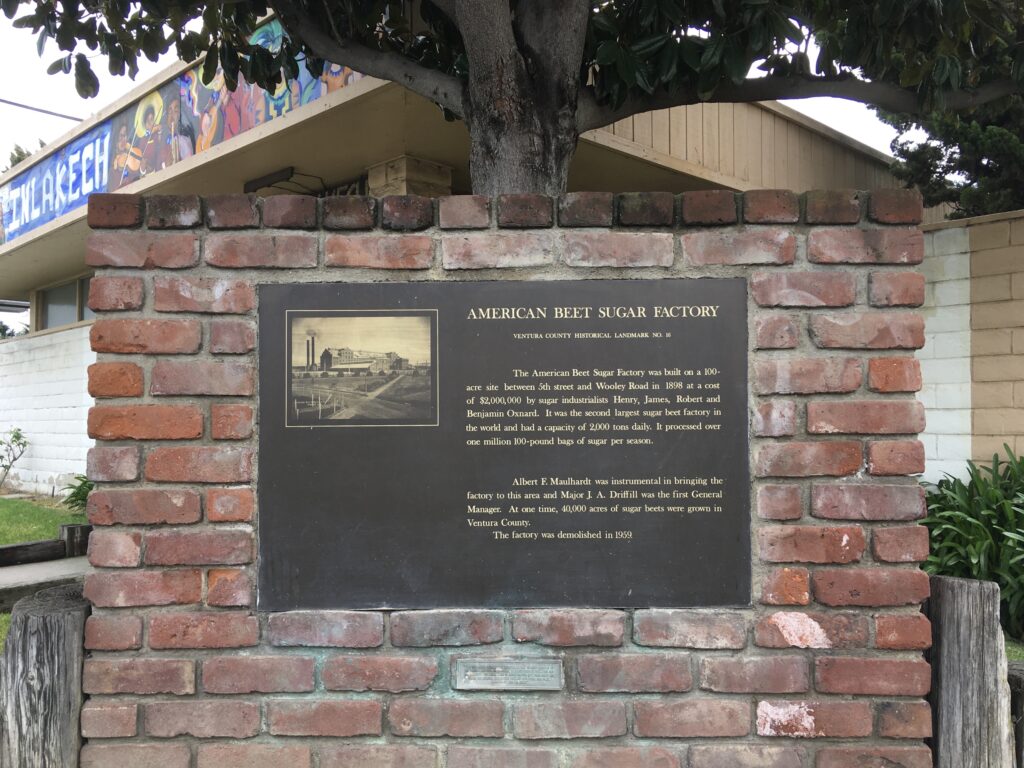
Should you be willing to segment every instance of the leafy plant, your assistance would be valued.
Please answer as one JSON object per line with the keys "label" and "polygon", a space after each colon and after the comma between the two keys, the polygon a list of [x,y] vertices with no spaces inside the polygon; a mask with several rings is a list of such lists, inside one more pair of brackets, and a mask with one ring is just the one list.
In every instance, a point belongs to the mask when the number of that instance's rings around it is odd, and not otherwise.
{"label": "leafy plant", "polygon": [[1016,638],[1024,636],[1024,507],[1024,458],[1017,458],[1008,446],[1004,446],[1009,458],[1002,461],[997,453],[989,466],[980,467],[968,461],[968,482],[948,475],[926,492],[928,513],[924,522],[930,533],[930,553],[924,569],[931,574],[993,581],[999,585],[1001,592],[1001,618],[1007,633]]}
{"label": "leafy plant", "polygon": [[0,438],[0,488],[2,488],[10,470],[27,449],[29,442],[20,429],[16,427],[10,430],[6,437]]}
{"label": "leafy plant", "polygon": [[94,487],[94,483],[89,480],[85,475],[76,475],[74,482],[63,487],[61,490],[67,493],[61,503],[73,511],[79,513],[84,513],[86,509],[88,496]]}

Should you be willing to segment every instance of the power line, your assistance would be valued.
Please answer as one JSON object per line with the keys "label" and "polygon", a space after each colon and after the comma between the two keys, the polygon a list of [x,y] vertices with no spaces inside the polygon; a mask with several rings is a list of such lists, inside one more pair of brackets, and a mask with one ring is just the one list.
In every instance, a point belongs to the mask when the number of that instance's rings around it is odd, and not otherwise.
{"label": "power line", "polygon": [[20,103],[1,98],[0,99],[0,103],[41,113],[52,116],[77,122],[81,122],[82,118],[72,116]]}

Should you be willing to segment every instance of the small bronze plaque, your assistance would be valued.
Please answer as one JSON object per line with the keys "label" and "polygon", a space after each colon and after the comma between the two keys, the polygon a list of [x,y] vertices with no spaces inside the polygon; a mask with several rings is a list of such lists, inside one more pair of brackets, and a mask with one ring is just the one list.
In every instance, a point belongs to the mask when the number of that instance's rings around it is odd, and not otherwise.
{"label": "small bronze plaque", "polygon": [[522,658],[474,659],[460,658],[454,662],[453,687],[457,690],[561,690],[563,686],[563,669],[560,659]]}

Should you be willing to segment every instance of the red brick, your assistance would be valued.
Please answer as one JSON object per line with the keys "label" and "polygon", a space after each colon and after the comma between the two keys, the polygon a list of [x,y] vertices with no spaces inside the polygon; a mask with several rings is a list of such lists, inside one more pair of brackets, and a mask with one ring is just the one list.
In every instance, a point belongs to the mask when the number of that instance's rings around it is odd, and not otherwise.
{"label": "red brick", "polygon": [[503,615],[500,611],[484,610],[431,610],[427,611],[400,612],[392,613],[390,619],[391,643],[395,646],[425,647],[434,646],[468,646],[501,642],[504,638]]}
{"label": "red brick", "polygon": [[800,394],[853,392],[860,387],[863,377],[862,363],[858,358],[823,358],[764,360],[755,362],[755,386],[759,394]]}
{"label": "red brick", "polygon": [[916,229],[885,229],[823,228],[814,230],[808,235],[807,252],[808,260],[813,263],[834,264],[919,264],[923,261],[924,251],[923,235]]}
{"label": "red brick", "polygon": [[914,614],[880,615],[875,618],[875,646],[882,649],[893,650],[923,650],[931,647],[932,641],[930,620],[920,612]]}
{"label": "red brick", "polygon": [[285,228],[314,229],[317,224],[317,198],[309,195],[289,195],[274,195],[263,199],[263,226],[270,228]]}
{"label": "red brick", "polygon": [[94,525],[115,525],[184,524],[196,522],[200,519],[200,500],[197,492],[189,490],[168,490],[142,489],[107,490],[95,489],[88,495],[87,510],[89,521]]}
{"label": "red brick", "polygon": [[856,224],[860,219],[861,206],[858,192],[854,190],[810,190],[805,195],[805,215],[807,224]]}
{"label": "red brick", "polygon": [[200,199],[197,195],[152,195],[146,197],[146,221],[148,229],[176,229],[197,227],[202,221],[202,207]]}
{"label": "red brick", "polygon": [[802,442],[794,441],[785,443],[778,443],[762,445],[758,452],[756,462],[756,472],[758,477],[800,477],[823,476],[846,476],[858,472],[862,466],[862,447],[859,441],[830,441]]}
{"label": "red brick", "polygon": [[910,695],[923,696],[930,690],[931,680],[930,666],[922,660],[900,660],[834,657],[816,659],[815,679],[817,690],[829,693],[879,695]]}
{"label": "red brick", "polygon": [[347,230],[372,229],[376,221],[376,208],[377,204],[375,198],[360,196],[339,196],[322,199],[322,218],[323,228],[329,230]]}
{"label": "red brick", "polygon": [[95,406],[89,409],[87,421],[88,436],[99,440],[178,440],[200,438],[203,433],[203,414],[196,406],[142,405],[126,406]]}
{"label": "red brick", "polygon": [[300,700],[273,700],[267,703],[268,730],[272,735],[349,737],[382,734],[382,702],[363,700],[330,700],[312,701]]}
{"label": "red brick", "polygon": [[564,232],[564,262],[570,266],[579,267],[616,267],[671,266],[674,259],[672,235],[667,233],[603,232],[598,233],[584,232]]}
{"label": "red brick", "polygon": [[781,265],[794,263],[798,240],[789,230],[764,227],[735,232],[723,232],[713,231],[688,233],[681,237],[683,252],[687,263],[693,266],[722,265],[772,264]]}
{"label": "red brick", "polygon": [[789,401],[775,400],[762,403],[758,405],[752,416],[752,431],[755,436],[764,437],[774,437],[791,436],[796,433],[798,426],[797,408],[796,403]]}
{"label": "red brick", "polygon": [[207,693],[226,694],[296,692],[308,692],[314,690],[314,673],[315,659],[307,657],[287,656],[224,656],[209,658],[202,662],[202,686]]}
{"label": "red brick", "polygon": [[751,706],[748,701],[708,698],[689,698],[681,701],[665,701],[637,700],[634,704],[634,734],[639,737],[670,738],[728,737],[742,737],[750,733]]}
{"label": "red brick", "polygon": [[870,606],[915,605],[929,596],[929,582],[927,574],[921,571],[904,568],[880,568],[826,569],[816,571],[813,575],[813,587],[816,600],[822,604],[834,606]]}
{"label": "red brick", "polygon": [[868,386],[873,391],[885,393],[896,392],[915,392],[920,390],[922,386],[922,376],[919,362],[916,358],[902,357],[871,358],[868,365]]}
{"label": "red brick", "polygon": [[570,768],[681,768],[682,764],[678,755],[670,750],[661,748],[627,747],[601,747],[580,752],[573,757]]}
{"label": "red brick", "polygon": [[253,368],[248,364],[236,362],[202,361],[182,361],[160,360],[154,364],[151,374],[150,393],[154,395],[200,395],[249,396],[254,393],[255,377]]}
{"label": "red brick", "polygon": [[893,701],[880,703],[877,707],[878,713],[878,736],[893,738],[922,739],[932,737],[932,720],[931,707],[927,701]]}
{"label": "red brick", "polygon": [[302,745],[280,745],[252,743],[244,744],[217,743],[199,744],[197,768],[309,768],[312,759],[310,747]]}
{"label": "red brick", "polygon": [[801,768],[803,764],[803,754],[800,749],[789,747],[770,747],[755,745],[737,745],[721,746],[697,745],[690,749],[690,768],[697,768],[766,768]]}
{"label": "red brick", "polygon": [[428,269],[433,264],[433,242],[430,236],[407,235],[400,237],[393,235],[328,235],[325,239],[325,265],[329,267],[358,267],[380,269]]}
{"label": "red brick", "polygon": [[325,689],[347,691],[381,691],[393,693],[426,690],[437,676],[438,669],[437,660],[431,657],[362,656],[336,656],[328,658],[325,663],[322,676]]}
{"label": "red brick", "polygon": [[806,658],[799,656],[769,656],[765,657],[730,658],[722,657],[706,658],[701,662],[700,687],[705,690],[726,693],[796,693],[808,691],[810,684],[810,677]]}
{"label": "red brick", "polygon": [[761,603],[769,605],[807,605],[810,601],[810,589],[809,572],[804,568],[782,568],[771,571],[767,574],[762,585]]}
{"label": "red brick", "polygon": [[681,206],[682,221],[686,224],[700,224],[704,225],[723,224],[732,224],[738,222],[736,194],[730,190],[703,190],[682,193]]}
{"label": "red brick", "polygon": [[381,198],[381,225],[383,229],[402,231],[423,230],[433,225],[433,207],[431,198],[415,195],[392,195]]}
{"label": "red brick", "polygon": [[502,194],[497,197],[497,223],[499,227],[510,228],[540,228],[552,226],[553,222],[552,198],[537,194]]}
{"label": "red brick", "polygon": [[[319,768],[436,768],[438,759],[437,751],[434,747],[381,745],[355,746],[321,746]],[[449,766],[454,765],[449,757]]]}
{"label": "red brick", "polygon": [[559,738],[557,739],[601,738],[626,735],[628,731],[625,703],[617,701],[592,701],[565,701],[515,704],[513,711],[513,730],[516,738],[529,740]]}
{"label": "red brick", "polygon": [[875,528],[872,535],[872,551],[876,560],[884,562],[902,563],[923,561],[927,558],[929,551],[929,534],[928,529],[922,526],[900,526],[898,527]]}
{"label": "red brick", "polygon": [[250,405],[216,404],[210,407],[211,419],[211,437],[216,440],[236,440],[247,439],[253,435],[253,409]]}
{"label": "red brick", "polygon": [[135,310],[142,308],[144,298],[144,290],[142,278],[124,277],[94,276],[90,282],[88,302],[89,308],[94,311],[112,311]]}
{"label": "red brick", "polygon": [[129,363],[94,363],[88,367],[88,393],[95,398],[137,397],[143,395],[143,373],[141,368],[137,365]]}
{"label": "red brick", "polygon": [[921,306],[925,300],[925,278],[923,274],[911,272],[875,272],[870,275],[869,289],[869,297],[871,305],[879,307],[900,306]]}
{"label": "red brick", "polygon": [[612,655],[604,654],[582,655],[577,658],[577,670],[580,690],[586,692],[680,692],[690,690],[693,684],[689,654],[670,653],[666,654],[634,654]]}
{"label": "red brick", "polygon": [[487,748],[452,745],[448,750],[446,768],[559,768],[559,754],[550,750],[516,748]]}
{"label": "red brick", "polygon": [[88,196],[87,211],[87,224],[91,229],[108,228],[131,228],[139,226],[142,222],[143,198],[137,195],[102,193],[96,192]]}
{"label": "red brick", "polygon": [[246,522],[252,520],[255,502],[254,494],[251,488],[210,488],[206,495],[206,511],[208,522]]}
{"label": "red brick", "polygon": [[755,272],[750,280],[750,292],[755,301],[762,307],[842,307],[852,305],[856,300],[857,279],[851,272],[798,272],[790,273],[768,272]]}
{"label": "red brick", "polygon": [[479,195],[456,195],[438,198],[438,224],[441,229],[487,229],[490,224],[490,200],[487,196]]}
{"label": "red brick", "polygon": [[115,659],[104,659],[88,658],[83,662],[82,683],[83,692],[89,694],[161,694],[190,695],[195,692],[194,661],[185,659],[129,658]]}
{"label": "red brick", "polygon": [[794,320],[788,316],[778,315],[770,315],[757,317],[755,333],[755,345],[757,349],[791,349],[797,346],[800,333]]}
{"label": "red brick", "polygon": [[208,585],[206,603],[211,606],[226,607],[246,607],[251,605],[252,599],[252,583],[247,571],[240,569],[209,569],[207,576]]}
{"label": "red brick", "polygon": [[92,650],[131,650],[140,648],[142,640],[142,619],[136,616],[117,614],[93,614],[87,618],[85,626],[85,648]]}
{"label": "red brick", "polygon": [[199,738],[246,738],[254,736],[260,732],[261,722],[260,705],[255,702],[220,700],[167,701],[144,704],[144,727],[147,735],[162,738],[181,736],[191,736]]}
{"label": "red brick", "polygon": [[757,710],[757,735],[774,737],[809,738],[829,737],[834,738],[850,738],[870,736],[872,731],[872,714],[868,702],[760,701]]}
{"label": "red brick", "polygon": [[138,319],[97,319],[90,329],[90,340],[93,351],[129,354],[135,353],[150,354],[192,354],[199,350],[201,343],[201,326],[197,320],[187,319],[160,320]]}
{"label": "red brick", "polygon": [[192,267],[198,262],[197,239],[192,233],[177,233],[159,234],[139,232],[123,233],[92,232],[86,237],[85,262],[90,267],[154,268],[177,269]]}
{"label": "red brick", "polygon": [[154,309],[163,312],[185,312],[231,314],[247,314],[255,308],[255,290],[250,282],[245,281],[197,277],[158,276],[154,280]]}
{"label": "red brick", "polygon": [[883,312],[877,312],[849,313],[841,315],[814,315],[810,321],[811,336],[817,346],[823,348],[872,349],[918,349],[924,345],[924,320],[919,314]]}
{"label": "red brick", "polygon": [[441,237],[442,263],[445,269],[473,269],[545,266],[552,263],[562,243],[552,232],[514,232],[492,233],[447,234]]}
{"label": "red brick", "polygon": [[90,534],[88,544],[88,557],[90,564],[96,567],[135,567],[139,565],[141,558],[141,550],[142,534],[135,532],[127,532],[103,530],[96,530]]}
{"label": "red brick", "polygon": [[257,196],[248,194],[219,194],[205,197],[208,228],[214,229],[245,228],[259,227],[259,213]]}
{"label": "red brick", "polygon": [[626,614],[620,611],[592,609],[541,609],[516,611],[513,616],[512,635],[517,642],[531,642],[552,646],[622,646]]}
{"label": "red brick", "polygon": [[251,448],[191,446],[182,448],[160,447],[151,450],[148,457],[145,474],[147,480],[158,482],[230,483],[246,483],[252,480],[253,455]]}
{"label": "red brick", "polygon": [[249,322],[237,320],[212,320],[209,329],[210,335],[209,339],[210,351],[216,354],[244,354],[255,349],[255,326]]}
{"label": "red brick", "polygon": [[925,515],[924,490],[916,484],[899,485],[861,484],[836,484],[828,485],[815,483],[811,489],[811,512],[815,517],[831,519],[881,521],[887,520],[902,521],[919,519]]}
{"label": "red brick", "polygon": [[216,529],[186,531],[149,531],[145,537],[146,548],[145,561],[146,565],[180,565],[203,564],[220,565],[251,563],[253,551],[253,536],[250,530]]}
{"label": "red brick", "polygon": [[204,246],[204,258],[206,263],[212,266],[226,268],[307,268],[316,266],[318,257],[318,243],[316,234],[250,234],[219,233],[207,235]]}
{"label": "red brick", "polygon": [[764,526],[758,530],[759,554],[762,561],[777,563],[847,563],[859,561],[865,550],[865,534],[860,526],[831,527],[815,525]]}
{"label": "red brick", "polygon": [[869,197],[868,213],[871,220],[886,224],[917,224],[921,222],[923,217],[923,200],[920,192],[915,189],[894,189],[874,189]]}
{"label": "red brick", "polygon": [[816,768],[932,768],[933,764],[931,752],[927,747],[831,747],[818,750]]}
{"label": "red brick", "polygon": [[114,608],[144,606],[188,604],[197,603],[201,600],[202,577],[200,572],[195,570],[178,570],[170,571],[148,570],[133,572],[100,572],[88,573],[85,578],[84,595],[95,607],[110,607]]}
{"label": "red brick", "polygon": [[256,617],[234,612],[217,612],[213,613],[160,613],[151,617],[149,629],[149,646],[153,649],[189,649],[250,647],[259,642],[259,622]]}
{"label": "red brick", "polygon": [[136,736],[137,731],[137,724],[138,708],[136,704],[108,703],[98,703],[91,701],[82,706],[80,717],[81,737],[90,739],[101,738],[120,738]]}
{"label": "red brick", "polygon": [[703,649],[740,649],[746,646],[746,622],[741,614],[672,609],[646,609],[636,611],[634,615],[634,642],[643,646],[681,647]]}
{"label": "red brick", "polygon": [[893,441],[873,441],[868,443],[867,450],[868,459],[867,464],[869,473],[878,476],[897,476],[917,474],[924,472],[925,468],[924,446],[919,440],[895,440]]}
{"label": "red brick", "polygon": [[270,614],[268,622],[268,640],[273,646],[300,646],[366,648],[379,647],[383,642],[383,615],[375,612],[349,611],[298,611],[286,613]]}
{"label": "red brick", "polygon": [[800,215],[799,200],[794,192],[787,190],[773,190],[767,189],[744,192],[743,199],[744,220],[748,223],[795,223],[799,221]]}
{"label": "red brick", "polygon": [[614,194],[609,192],[574,192],[561,195],[558,205],[558,222],[560,227],[610,227],[613,222]]}
{"label": "red brick", "polygon": [[448,736],[460,738],[485,737],[501,738],[504,734],[504,706],[501,701],[490,699],[455,700],[436,698],[397,698],[392,700],[387,716],[392,733],[397,736],[436,737]]}
{"label": "red brick", "polygon": [[762,647],[775,648],[861,648],[867,646],[868,634],[868,621],[861,615],[850,613],[816,613],[801,611],[779,611],[760,618],[755,627],[755,644]]}
{"label": "red brick", "polygon": [[760,518],[770,520],[792,520],[799,519],[803,513],[802,490],[799,485],[793,484],[789,485],[762,485],[757,489],[756,502],[757,513]]}
{"label": "red brick", "polygon": [[807,432],[814,434],[902,434],[923,432],[925,425],[924,407],[919,401],[907,399],[889,401],[877,400],[816,401],[807,404]]}
{"label": "red brick", "polygon": [[636,192],[617,195],[618,209],[618,224],[625,226],[671,226],[674,222],[674,213],[675,205],[674,196],[668,192]]}
{"label": "red brick", "polygon": [[82,745],[79,768],[152,768],[156,766],[163,768],[189,768],[191,759],[189,746],[185,744],[136,744],[130,743],[108,744],[89,744]]}

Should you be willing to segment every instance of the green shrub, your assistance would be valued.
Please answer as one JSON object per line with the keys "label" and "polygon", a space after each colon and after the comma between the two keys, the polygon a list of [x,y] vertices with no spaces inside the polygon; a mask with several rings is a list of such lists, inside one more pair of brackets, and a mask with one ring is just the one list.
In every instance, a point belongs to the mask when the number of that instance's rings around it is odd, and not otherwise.
{"label": "green shrub", "polygon": [[62,504],[75,512],[82,513],[86,511],[88,494],[94,489],[94,484],[83,475],[75,475],[75,482],[65,486],[62,490],[67,492],[62,502]]}
{"label": "green shrub", "polygon": [[924,569],[931,574],[993,581],[999,585],[1001,592],[1001,616],[1004,628],[1015,638],[1024,637],[1024,459],[1016,457],[1005,445],[1008,456],[1007,461],[994,454],[991,466],[980,467],[968,461],[968,482],[948,475],[936,485],[925,489],[928,513],[924,522],[930,533],[930,553]]}

